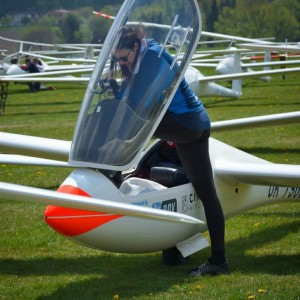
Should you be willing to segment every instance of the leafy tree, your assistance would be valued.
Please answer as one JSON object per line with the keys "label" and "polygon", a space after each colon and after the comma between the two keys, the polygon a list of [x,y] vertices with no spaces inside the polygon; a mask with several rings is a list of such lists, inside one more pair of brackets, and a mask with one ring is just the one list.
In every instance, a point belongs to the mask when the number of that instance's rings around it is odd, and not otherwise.
{"label": "leafy tree", "polygon": [[88,19],[91,16],[94,9],[92,7],[86,6],[88,7],[81,7],[75,10],[76,14],[84,18],[84,19]]}
{"label": "leafy tree", "polygon": [[71,13],[63,19],[61,24],[62,32],[65,42],[70,43],[75,43],[90,42],[92,38],[92,33],[88,26],[88,25],[84,18],[80,17],[77,13]]}
{"label": "leafy tree", "polygon": [[75,37],[75,32],[79,30],[80,26],[80,19],[76,14],[72,13],[71,13],[62,20],[62,22],[61,26],[62,32],[65,42],[72,43],[76,43],[78,42]]}
{"label": "leafy tree", "polygon": [[300,1],[298,0],[275,0],[274,3],[276,5],[278,5],[287,9],[295,16],[298,22],[300,22]]}
{"label": "leafy tree", "polygon": [[225,7],[234,7],[236,1],[234,0],[212,0],[202,1],[198,0],[198,4],[201,10],[201,12],[204,30],[205,29],[209,31],[214,31],[214,24],[218,18],[220,11]]}
{"label": "leafy tree", "polygon": [[123,3],[123,0],[73,0],[23,0],[1,0],[1,5],[0,16],[3,16],[7,14],[13,14],[23,12],[28,12],[33,9],[40,11],[46,11],[60,9],[66,9],[70,10],[82,7],[93,7],[94,10],[98,10],[107,5],[119,5]]}
{"label": "leafy tree", "polygon": [[89,27],[88,23],[82,18],[81,19],[79,30],[78,29],[75,33],[74,31],[75,42],[76,41],[79,43],[90,43],[92,39],[92,32]]}
{"label": "leafy tree", "polygon": [[299,41],[300,37],[300,33],[299,24],[296,17],[291,10],[286,7],[281,5],[278,3],[272,3],[272,14],[268,14],[266,19],[268,24],[273,28],[274,35],[278,41],[285,41],[286,39],[289,41]]}
{"label": "leafy tree", "polygon": [[11,26],[12,22],[13,24],[13,18],[14,20],[13,16],[8,14],[1,18],[1,25],[5,27],[10,26]]}
{"label": "leafy tree", "polygon": [[[96,43],[103,43],[111,25],[112,25],[112,20],[102,18],[93,14],[91,14],[88,20],[89,27],[92,32],[93,37],[91,41],[91,42]],[[118,9],[117,10],[115,6],[107,6],[102,10],[106,13],[109,14],[114,15],[117,13]]]}
{"label": "leafy tree", "polygon": [[282,41],[287,38],[290,41],[296,41],[299,37],[299,28],[298,23],[294,15],[288,9],[281,5],[273,2],[257,0],[237,0],[237,5],[233,8],[225,7],[221,12],[218,19],[215,23],[215,29],[216,31],[234,35],[244,36],[253,38],[264,37],[275,37],[277,41]]}
{"label": "leafy tree", "polygon": [[57,43],[61,42],[61,32],[54,27],[50,27],[35,25],[36,26],[31,26],[26,29],[22,34],[21,39],[23,40],[35,42],[46,43]]}
{"label": "leafy tree", "polygon": [[[250,37],[270,37],[274,36],[278,40],[282,41],[287,38],[290,41],[298,41],[300,38],[299,28],[300,20],[300,0],[205,0],[207,1],[198,0],[201,11],[204,30],[213,31],[235,35],[240,35]],[[111,24],[111,21],[93,15],[91,10],[99,10],[115,16],[124,0],[54,0],[50,1],[46,0],[1,0],[0,20],[2,26],[10,26],[12,20],[12,16],[16,13],[25,13],[36,12],[41,15],[57,9],[64,9],[71,10],[71,13],[58,24],[57,21],[50,20],[45,17],[36,23],[38,27],[48,26],[51,30],[55,32],[55,40],[63,38],[63,42],[71,42],[75,43],[86,42],[103,42]],[[171,0],[144,0],[145,7],[141,11],[137,12],[137,19],[149,20],[149,16],[157,15],[157,22],[168,17],[166,12],[173,10],[175,3]],[[33,24],[31,20],[28,25]]]}
{"label": "leafy tree", "polygon": [[57,18],[55,16],[46,15],[42,16],[37,22],[37,25],[49,27],[54,26],[58,26],[59,23],[58,22]]}

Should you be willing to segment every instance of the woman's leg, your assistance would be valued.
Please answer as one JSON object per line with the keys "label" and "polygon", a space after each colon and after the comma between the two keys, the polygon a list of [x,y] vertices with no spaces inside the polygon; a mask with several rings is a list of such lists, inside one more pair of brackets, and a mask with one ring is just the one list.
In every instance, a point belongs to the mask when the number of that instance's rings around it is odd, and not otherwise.
{"label": "woman's leg", "polygon": [[215,189],[211,164],[209,154],[209,144],[208,140],[210,132],[208,131],[199,131],[195,132],[178,125],[169,113],[167,113],[161,122],[155,133],[155,136],[162,139],[175,142],[177,146],[177,150],[184,168],[204,206],[208,229],[210,234],[212,255],[209,261],[212,264],[221,264],[225,262],[224,232],[225,232],[224,217],[221,205]]}
{"label": "woman's leg", "polygon": [[193,143],[184,144],[182,143],[177,143],[177,150],[184,168],[189,178],[202,202],[203,203],[211,242],[212,257],[210,259],[210,263],[219,264],[225,261],[224,233],[225,229],[223,211],[215,188],[209,154],[209,147],[208,138],[203,138],[205,140],[200,139]]}

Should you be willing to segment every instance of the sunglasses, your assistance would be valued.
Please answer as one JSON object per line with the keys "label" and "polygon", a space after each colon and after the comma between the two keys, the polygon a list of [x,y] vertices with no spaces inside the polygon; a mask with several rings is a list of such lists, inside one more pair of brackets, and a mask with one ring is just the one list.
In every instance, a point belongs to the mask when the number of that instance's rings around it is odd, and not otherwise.
{"label": "sunglasses", "polygon": [[112,58],[113,61],[118,62],[122,61],[123,62],[127,62],[128,61],[128,57],[131,51],[131,49],[130,49],[127,55],[122,57],[118,58],[114,56]]}

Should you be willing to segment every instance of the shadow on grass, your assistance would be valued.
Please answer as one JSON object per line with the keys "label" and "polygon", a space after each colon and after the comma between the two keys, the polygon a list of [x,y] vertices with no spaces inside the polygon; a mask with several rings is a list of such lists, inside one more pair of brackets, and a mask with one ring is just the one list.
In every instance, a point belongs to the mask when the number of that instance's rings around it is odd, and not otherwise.
{"label": "shadow on grass", "polygon": [[[148,295],[154,291],[165,291],[176,282],[180,282],[184,280],[185,276],[185,272],[180,268],[175,267],[170,269],[162,265],[161,261],[157,255],[114,255],[103,253],[98,256],[91,256],[76,258],[49,258],[18,260],[10,259],[0,261],[1,274],[24,276],[24,279],[29,276],[58,276],[62,277],[62,286],[59,281],[56,284],[58,288],[55,292],[47,296],[43,295],[42,290],[38,299],[112,299],[114,294],[118,294],[122,293],[122,299],[124,295],[131,297],[135,296]],[[71,281],[64,279],[68,276],[74,278],[78,278]],[[86,277],[84,281],[78,275]]]}
{"label": "shadow on grass", "polygon": [[[70,257],[60,258],[54,257],[15,259],[0,259],[0,274],[27,278],[31,276],[45,276],[45,281],[58,287],[48,296],[42,290],[36,299],[112,299],[115,294],[119,294],[122,298],[130,299],[136,296],[148,298],[155,294],[164,293],[171,289],[175,284],[180,285],[185,283],[187,279],[186,271],[204,261],[209,253],[209,248],[193,256],[187,265],[172,267],[167,267],[163,265],[159,254],[129,255],[118,255],[105,252],[99,252],[99,256],[89,255],[74,258]],[[231,272],[255,275],[261,273],[278,276],[299,274],[299,255],[270,255],[256,256],[247,254],[247,251],[257,248],[281,239],[292,233],[298,233],[300,226],[300,220],[255,232],[249,236],[237,239],[227,243],[227,249]],[[49,277],[62,277],[54,283]]]}
{"label": "shadow on grass", "polygon": [[[226,244],[229,261],[232,271],[239,271],[244,274],[253,273],[265,273],[273,275],[288,275],[299,274],[300,254],[290,255],[279,254],[277,255],[273,254],[269,255],[269,254],[257,256],[249,254],[246,252],[266,246],[282,239],[291,234],[295,234],[299,233],[300,225],[300,221],[295,221],[293,222],[251,233],[249,236],[232,241]],[[287,213],[292,219],[297,217]],[[263,213],[261,217],[262,219],[265,217]],[[297,242],[295,239],[295,245]]]}
{"label": "shadow on grass", "polygon": [[[129,255],[123,254],[118,255],[105,252],[99,252],[100,256],[84,256],[76,258],[58,258],[52,257],[17,259],[0,259],[0,274],[23,276],[35,275],[36,276],[44,275],[53,276],[70,273],[75,274],[91,274],[100,275],[118,281],[118,275],[120,281],[124,275],[131,276],[134,282],[139,282],[146,278],[156,277],[158,268],[162,271],[159,276],[168,278],[172,274],[177,276],[176,280],[183,278],[180,274],[185,273],[185,266],[171,267],[167,267],[162,264],[162,260],[158,254]],[[294,234],[300,231],[300,222],[299,220],[288,223],[254,232],[247,236],[228,242],[226,245],[231,267],[233,272],[237,269],[247,273],[255,273],[260,272],[279,275],[290,275],[299,273],[299,266],[295,263],[300,260],[300,255],[268,255],[257,257],[245,254],[249,250],[261,247],[267,244],[280,240],[290,234]],[[196,254],[191,258],[187,269],[194,266],[195,260],[202,259],[209,251],[207,249]],[[298,217],[291,213],[286,213],[285,216],[292,218]],[[262,218],[266,217],[263,212]]]}

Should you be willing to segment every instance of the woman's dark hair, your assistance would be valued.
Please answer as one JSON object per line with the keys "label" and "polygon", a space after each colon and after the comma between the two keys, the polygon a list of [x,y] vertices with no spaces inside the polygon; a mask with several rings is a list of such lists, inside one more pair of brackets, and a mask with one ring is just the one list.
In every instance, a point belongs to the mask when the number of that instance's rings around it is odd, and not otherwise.
{"label": "woman's dark hair", "polygon": [[[144,38],[144,33],[142,29],[143,28],[133,28],[124,26],[120,30],[121,36],[117,45],[116,50],[125,49],[133,50],[136,44],[138,47],[135,53],[139,53],[141,48],[142,39]],[[122,74],[125,80],[129,80],[130,78],[130,70],[121,66],[121,68]],[[112,59],[111,62],[110,69],[112,75],[116,70],[116,61]],[[132,65],[132,68],[134,68],[138,57],[138,55],[136,55],[135,59]]]}
{"label": "woman's dark hair", "polygon": [[120,29],[121,35],[120,39],[116,48],[117,50],[125,48],[128,49],[133,49],[135,45],[136,44],[137,44],[140,50],[141,42],[142,38],[144,37],[143,34],[142,30],[139,28],[133,28],[124,26]]}

